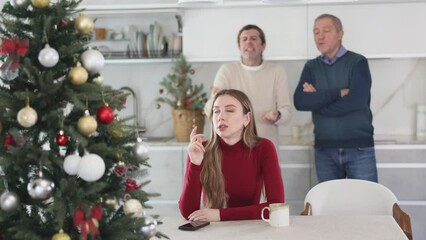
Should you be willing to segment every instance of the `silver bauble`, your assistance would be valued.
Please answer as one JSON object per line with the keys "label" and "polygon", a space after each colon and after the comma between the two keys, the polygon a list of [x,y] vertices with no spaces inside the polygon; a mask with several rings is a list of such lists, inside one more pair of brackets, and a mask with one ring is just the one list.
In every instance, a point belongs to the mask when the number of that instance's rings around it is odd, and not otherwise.
{"label": "silver bauble", "polygon": [[58,63],[59,59],[59,55],[57,51],[53,48],[51,48],[47,43],[44,48],[39,52],[38,59],[41,64],[45,67],[47,67],[49,68],[54,66]]}
{"label": "silver bauble", "polygon": [[19,7],[26,7],[29,3],[29,1],[27,0],[10,0],[10,3],[14,8]]}
{"label": "silver bauble", "polygon": [[148,147],[146,143],[142,141],[142,139],[141,138],[137,138],[137,144],[136,142],[133,148],[133,150],[135,157],[139,160],[143,160],[148,158]]}
{"label": "silver bauble", "polygon": [[28,183],[27,188],[29,195],[34,199],[44,200],[49,198],[54,190],[55,186],[54,182],[50,181],[50,180],[43,177],[40,177],[33,180]]}
{"label": "silver bauble", "polygon": [[1,194],[0,199],[0,205],[2,210],[7,212],[15,210],[18,206],[20,201],[18,196],[16,193],[12,192],[6,190],[6,191]]}
{"label": "silver bauble", "polygon": [[104,56],[99,51],[92,49],[87,49],[81,56],[81,61],[84,67],[85,68],[86,68],[89,73],[93,74],[98,73],[103,69],[105,60],[104,61]]}
{"label": "silver bauble", "polygon": [[140,228],[139,233],[142,234],[143,234],[143,236],[149,239],[150,238],[155,236],[157,232],[156,228],[157,226],[157,222],[153,217],[149,216],[145,216],[144,219],[144,226]]}

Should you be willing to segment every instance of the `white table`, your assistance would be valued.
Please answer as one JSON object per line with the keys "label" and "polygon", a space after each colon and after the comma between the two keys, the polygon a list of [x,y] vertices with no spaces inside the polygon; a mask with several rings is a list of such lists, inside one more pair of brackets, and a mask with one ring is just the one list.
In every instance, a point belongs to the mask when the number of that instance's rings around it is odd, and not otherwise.
{"label": "white table", "polygon": [[260,240],[276,239],[297,240],[317,240],[321,239],[328,240],[406,240],[408,239],[391,216],[290,216],[290,227],[272,227],[267,223],[261,220],[230,221],[218,222],[213,222],[209,225],[196,231],[186,231],[178,230],[178,226],[187,222],[182,218],[178,217],[165,217],[162,224],[158,226],[158,230],[165,234],[172,240],[186,240],[190,239],[211,240],[225,240],[229,239]]}

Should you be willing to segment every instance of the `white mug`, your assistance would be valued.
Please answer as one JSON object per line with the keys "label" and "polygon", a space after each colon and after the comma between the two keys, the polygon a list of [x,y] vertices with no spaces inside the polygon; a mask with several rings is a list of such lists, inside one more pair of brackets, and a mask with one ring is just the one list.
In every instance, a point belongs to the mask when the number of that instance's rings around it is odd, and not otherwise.
{"label": "white mug", "polygon": [[[261,217],[263,221],[269,222],[270,225],[274,227],[278,227],[289,226],[290,221],[289,218],[289,205],[286,203],[273,203],[268,206],[264,207],[261,212]],[[269,219],[265,219],[264,216],[264,210],[268,208],[269,214]]]}

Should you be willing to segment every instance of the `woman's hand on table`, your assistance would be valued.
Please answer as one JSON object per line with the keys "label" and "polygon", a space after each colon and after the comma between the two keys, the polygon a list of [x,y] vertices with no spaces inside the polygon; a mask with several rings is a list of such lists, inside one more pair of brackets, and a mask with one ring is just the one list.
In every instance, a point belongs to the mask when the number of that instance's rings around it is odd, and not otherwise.
{"label": "woman's hand on table", "polygon": [[192,221],[202,221],[215,222],[220,221],[220,213],[219,209],[215,209],[206,208],[198,210],[197,210],[190,214],[189,216],[189,220]]}

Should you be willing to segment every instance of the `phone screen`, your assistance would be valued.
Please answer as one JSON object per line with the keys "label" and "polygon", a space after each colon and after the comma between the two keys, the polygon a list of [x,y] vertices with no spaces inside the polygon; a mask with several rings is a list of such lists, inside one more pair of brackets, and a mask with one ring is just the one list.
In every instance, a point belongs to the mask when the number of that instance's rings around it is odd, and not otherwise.
{"label": "phone screen", "polygon": [[190,231],[194,231],[205,226],[209,225],[210,223],[211,222],[197,221],[192,221],[190,222],[180,226],[179,227],[180,230]]}

